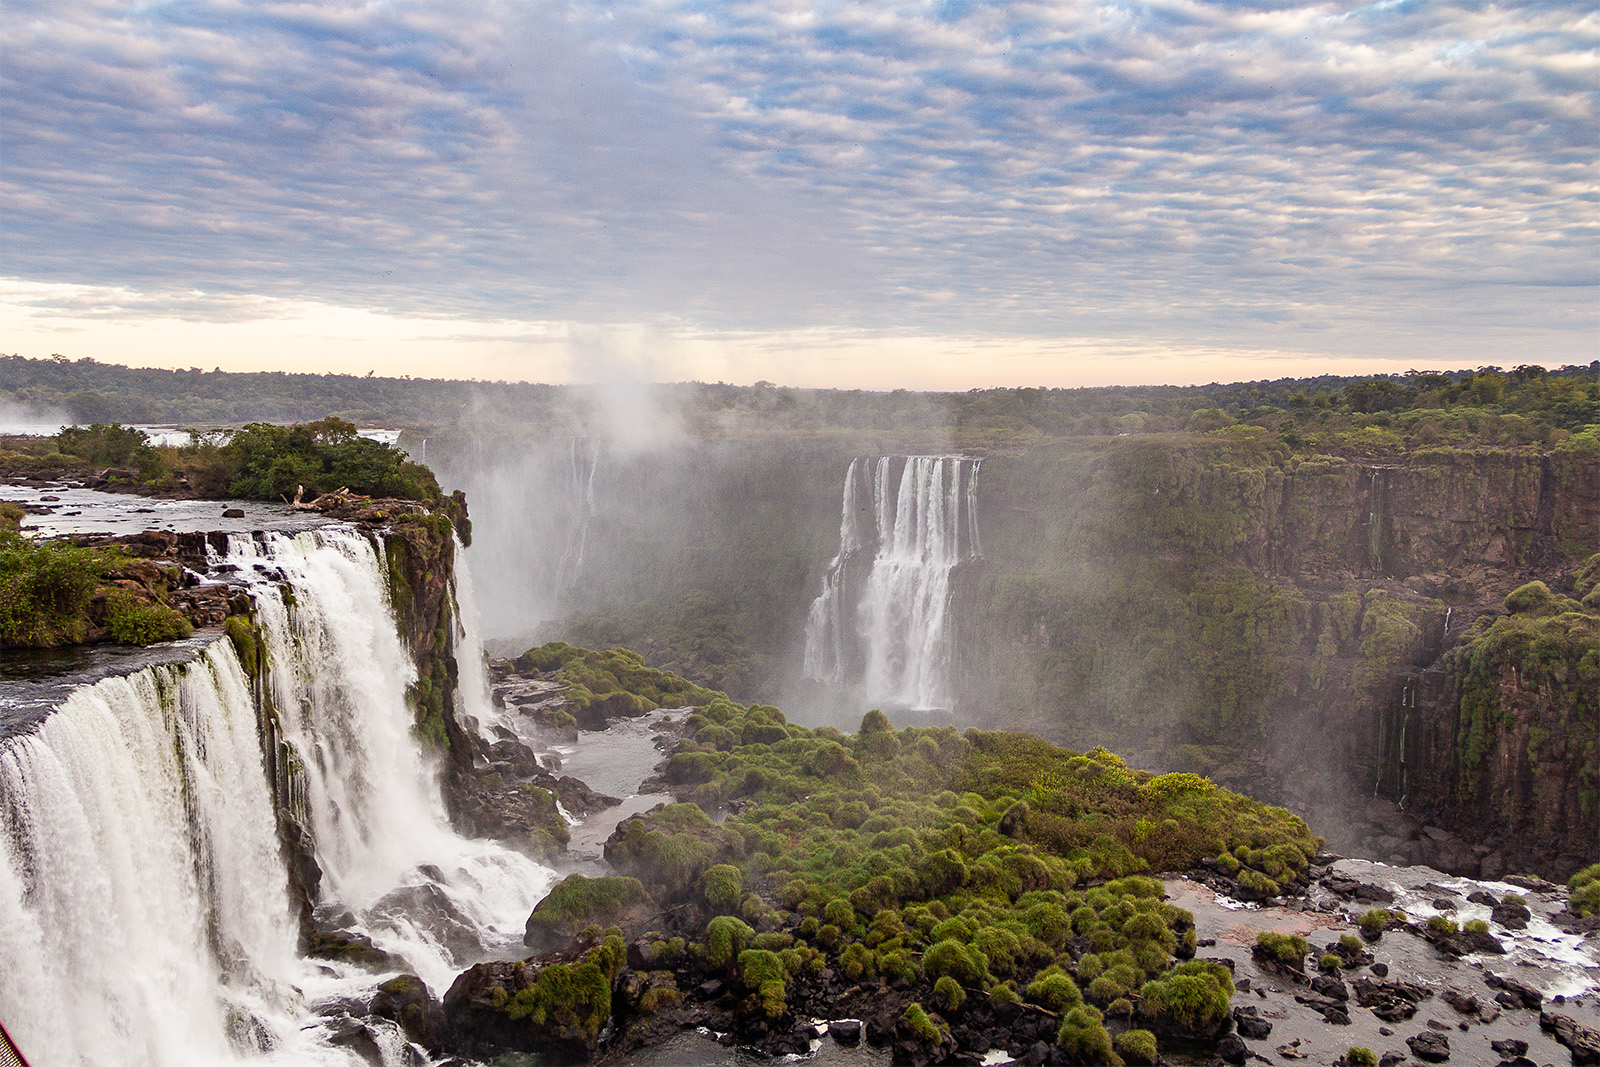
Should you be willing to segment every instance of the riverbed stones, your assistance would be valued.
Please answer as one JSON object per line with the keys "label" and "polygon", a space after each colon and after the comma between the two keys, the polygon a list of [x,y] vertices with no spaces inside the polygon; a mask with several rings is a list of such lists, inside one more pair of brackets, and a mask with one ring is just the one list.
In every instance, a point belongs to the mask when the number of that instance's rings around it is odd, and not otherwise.
{"label": "riverbed stones", "polygon": [[1419,984],[1362,977],[1353,981],[1352,988],[1356,1002],[1361,1006],[1371,1009],[1378,1018],[1387,1022],[1400,1022],[1413,1018],[1419,1004],[1433,995],[1431,990]]}
{"label": "riverbed stones", "polygon": [[1568,1017],[1541,1011],[1539,1020],[1541,1029],[1551,1035],[1553,1039],[1569,1050],[1574,1067],[1586,1067],[1600,1063],[1600,1032],[1583,1025]]}
{"label": "riverbed stones", "polygon": [[1272,1031],[1273,1024],[1259,1015],[1258,1007],[1252,1005],[1243,1005],[1233,1009],[1232,1014],[1237,1031],[1242,1037],[1252,1040],[1262,1040],[1268,1037]]}
{"label": "riverbed stones", "polygon": [[1485,985],[1501,992],[1495,997],[1496,1002],[1508,1008],[1525,1008],[1531,1010],[1541,1010],[1543,1003],[1543,996],[1539,991],[1513,978],[1490,973],[1484,980]]}
{"label": "riverbed stones", "polygon": [[1415,1057],[1426,1062],[1435,1063],[1447,1061],[1450,1057],[1450,1050],[1448,1038],[1444,1034],[1433,1031],[1426,1031],[1409,1038],[1405,1041]]}

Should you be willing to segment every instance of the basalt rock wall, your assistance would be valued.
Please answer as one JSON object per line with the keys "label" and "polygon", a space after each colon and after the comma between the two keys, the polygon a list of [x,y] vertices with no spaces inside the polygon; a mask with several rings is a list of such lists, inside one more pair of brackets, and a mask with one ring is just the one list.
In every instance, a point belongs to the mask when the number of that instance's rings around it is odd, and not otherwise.
{"label": "basalt rock wall", "polygon": [[[1337,842],[1388,858],[1434,862],[1476,872],[1483,862],[1561,871],[1596,850],[1595,805],[1578,784],[1594,716],[1588,705],[1512,679],[1519,666],[1502,656],[1500,687],[1465,681],[1474,623],[1500,617],[1505,594],[1532,578],[1570,592],[1574,573],[1600,544],[1600,457],[1575,453],[1419,451],[1384,461],[1291,458],[1256,442],[1218,434],[1058,441],[985,461],[978,491],[985,556],[956,574],[956,690],[967,717],[1029,728],[1081,748],[1104,742],[1153,767],[1196,770],[1306,812]],[[1492,741],[1474,740],[1470,775],[1462,770],[1470,729],[1461,724],[1464,691],[1494,726]],[[1577,679],[1582,648],[1550,646],[1543,655]]]}

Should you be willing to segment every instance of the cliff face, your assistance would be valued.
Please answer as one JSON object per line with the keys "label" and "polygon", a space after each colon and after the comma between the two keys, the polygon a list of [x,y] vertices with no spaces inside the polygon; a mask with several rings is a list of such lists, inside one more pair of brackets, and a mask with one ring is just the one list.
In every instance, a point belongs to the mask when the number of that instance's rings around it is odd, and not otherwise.
{"label": "cliff face", "polygon": [[[1195,770],[1306,811],[1336,843],[1477,872],[1483,861],[1563,869],[1597,840],[1597,814],[1572,783],[1587,751],[1574,735],[1595,726],[1593,709],[1538,689],[1502,689],[1466,679],[1467,658],[1449,654],[1481,620],[1497,615],[1507,591],[1536,576],[1560,590],[1600,540],[1600,456],[1424,450],[1387,463],[1289,459],[1261,441],[1218,435],[1064,441],[985,462],[980,488],[985,557],[957,574],[957,683],[964,713],[984,720],[1020,724],[1081,748],[1104,742],[1156,767]],[[1491,754],[1469,776],[1459,770],[1468,731],[1459,724],[1463,693],[1497,726]],[[1581,651],[1551,654],[1575,674]],[[1355,800],[1377,794],[1409,809]],[[1502,655],[1497,671],[1520,670]]]}

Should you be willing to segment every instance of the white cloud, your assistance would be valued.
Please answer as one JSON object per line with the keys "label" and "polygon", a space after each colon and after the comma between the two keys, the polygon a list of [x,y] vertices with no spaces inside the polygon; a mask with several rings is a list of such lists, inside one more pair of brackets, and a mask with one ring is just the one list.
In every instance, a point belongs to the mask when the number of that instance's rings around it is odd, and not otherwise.
{"label": "white cloud", "polygon": [[123,294],[112,305],[58,307],[56,321],[99,322],[97,358],[120,359],[126,346],[110,323],[196,323],[257,315],[265,305],[356,309],[389,321],[604,324],[673,323],[728,336],[823,326],[875,337],[1099,338],[1127,344],[1397,358],[1429,356],[1584,359],[1596,331],[1596,67],[1600,65],[1600,18],[1566,4],[947,3],[626,1],[603,6],[419,0],[409,3],[66,3],[6,5],[0,70],[4,273]]}

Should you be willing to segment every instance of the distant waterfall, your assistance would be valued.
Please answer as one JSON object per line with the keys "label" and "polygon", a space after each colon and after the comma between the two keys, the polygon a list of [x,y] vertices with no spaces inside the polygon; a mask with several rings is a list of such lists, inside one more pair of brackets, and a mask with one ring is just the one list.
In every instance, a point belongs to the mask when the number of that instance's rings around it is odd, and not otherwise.
{"label": "distant waterfall", "polygon": [[[378,549],[354,528],[328,527],[297,536],[231,537],[224,558],[251,581],[267,662],[261,705],[228,640],[218,640],[187,665],[157,666],[78,688],[31,733],[0,741],[0,1016],[36,1067],[181,1067],[240,1063],[353,1064],[350,1053],[327,1045],[320,1021],[302,1006],[343,996],[370,997],[376,978],[342,963],[301,961],[260,729],[270,720],[276,760],[289,780],[289,805],[311,830],[323,877],[321,905],[395,955],[441,995],[458,969],[520,943],[525,917],[555,879],[553,872],[493,842],[463,839],[450,830],[433,770],[413,737],[405,693],[416,672],[396,630]],[[412,1063],[397,1030],[386,1063]],[[458,639],[460,656],[481,652]]]}
{"label": "distant waterfall", "polygon": [[820,593],[809,608],[804,669],[808,677],[836,685],[860,685],[867,701],[924,709],[950,707],[949,579],[955,565],[981,554],[976,517],[976,481],[980,461],[957,457],[915,456],[853,460],[845,474],[839,552],[826,568]]}
{"label": "distant waterfall", "polygon": [[592,529],[597,512],[597,493],[607,468],[601,442],[583,437],[533,442],[478,439],[456,450],[434,447],[435,467],[442,484],[464,490],[473,504],[474,540],[467,554],[485,584],[482,602],[484,631],[489,638],[526,638],[538,625],[559,613],[562,596],[583,581],[590,561]]}

